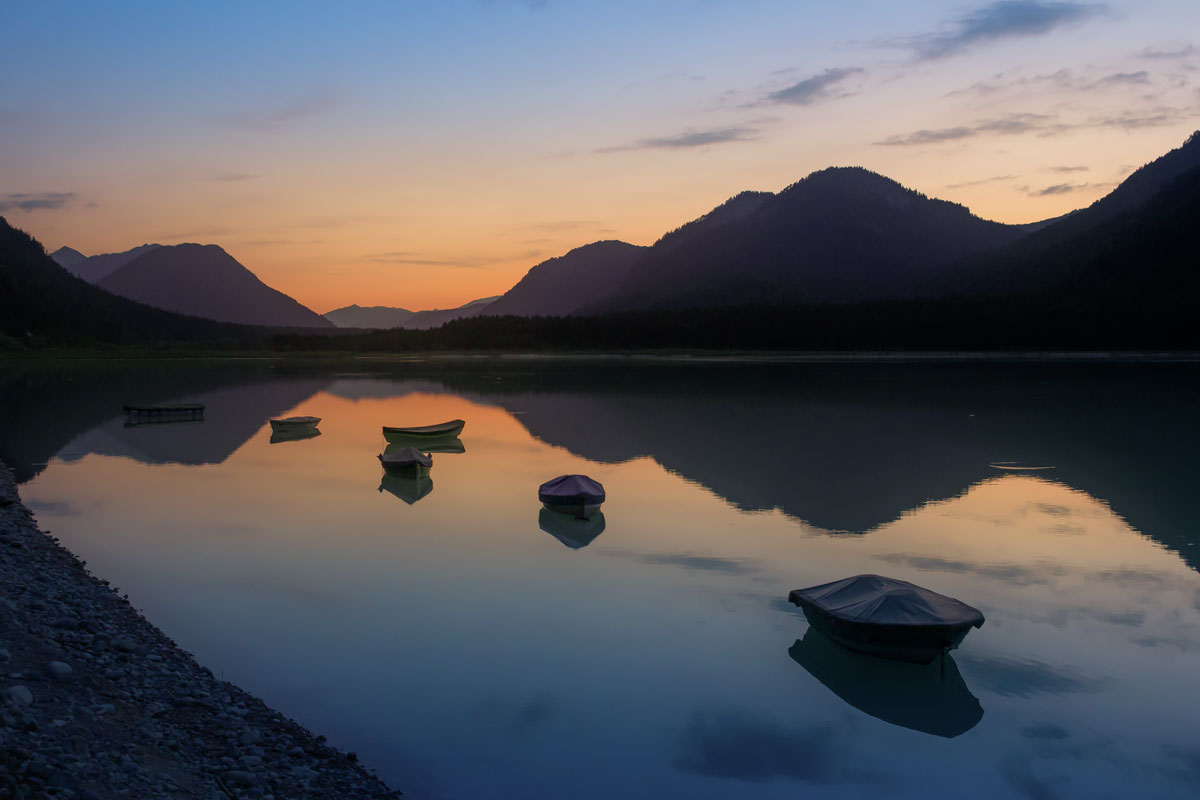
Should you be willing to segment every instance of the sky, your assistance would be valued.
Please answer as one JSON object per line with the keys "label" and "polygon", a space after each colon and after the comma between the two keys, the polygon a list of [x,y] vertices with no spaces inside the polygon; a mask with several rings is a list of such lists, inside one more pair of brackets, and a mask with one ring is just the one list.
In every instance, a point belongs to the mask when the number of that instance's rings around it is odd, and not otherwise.
{"label": "sky", "polygon": [[1180,145],[1200,124],[1200,2],[1189,0],[1050,1],[847,0],[843,2],[500,0],[298,2],[74,2],[5,0],[0,69],[0,214],[53,250],[66,244],[88,255],[125,250],[146,242],[219,244],[269,284],[319,312],[350,304],[444,309],[508,290],[534,264],[595,240],[614,239],[645,245],[744,190],[778,191],[825,166],[863,166],[933,197],[960,202],[982,217],[1015,224],[1048,218],[1094,202],[1141,165]]}

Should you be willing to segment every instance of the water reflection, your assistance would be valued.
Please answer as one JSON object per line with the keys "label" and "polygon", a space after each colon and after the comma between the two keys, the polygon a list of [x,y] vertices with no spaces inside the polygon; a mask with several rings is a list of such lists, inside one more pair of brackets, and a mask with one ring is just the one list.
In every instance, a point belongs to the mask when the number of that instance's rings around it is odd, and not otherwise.
{"label": "water reflection", "polygon": [[973,728],[983,716],[983,710],[977,698],[970,693],[953,657],[948,655],[925,665],[887,660],[853,653],[811,627],[804,637],[796,641],[788,651],[790,657],[804,668],[823,685],[851,706],[891,724],[942,737],[953,738]]}
{"label": "water reflection", "polygon": [[581,549],[592,543],[605,529],[606,524],[603,512],[598,510],[588,518],[575,517],[575,515],[556,512],[543,507],[539,511],[538,521],[540,529],[550,534],[571,549]]}
{"label": "water reflection", "polygon": [[299,441],[315,438],[321,435],[321,431],[314,427],[306,428],[273,430],[269,440],[270,444]]}
{"label": "water reflection", "polygon": [[430,494],[433,490],[433,481],[427,471],[417,475],[411,471],[407,473],[395,470],[384,470],[378,491],[389,493],[411,505]]}

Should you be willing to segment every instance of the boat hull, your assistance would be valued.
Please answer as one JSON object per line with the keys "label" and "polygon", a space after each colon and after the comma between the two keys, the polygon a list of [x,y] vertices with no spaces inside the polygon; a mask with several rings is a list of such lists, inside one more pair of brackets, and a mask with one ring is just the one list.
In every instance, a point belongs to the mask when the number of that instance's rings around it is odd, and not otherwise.
{"label": "boat hull", "polygon": [[383,435],[390,440],[403,439],[432,439],[453,438],[459,436],[465,425],[465,420],[454,420],[449,422],[426,426],[400,427],[382,426]]}
{"label": "boat hull", "polygon": [[569,499],[565,502],[543,500],[543,505],[546,510],[583,519],[589,519],[598,512],[601,507],[601,503],[587,503],[581,499],[575,500]]}
{"label": "boat hull", "polygon": [[306,430],[315,428],[321,420],[315,417],[296,417],[292,418],[274,419],[269,420],[272,431],[279,432],[286,432]]}
{"label": "boat hull", "polygon": [[811,604],[793,598],[792,602],[802,608],[810,624],[819,631],[847,649],[866,655],[918,664],[928,664],[944,652],[958,647],[973,625],[931,625],[909,626],[881,625],[845,621],[831,615]]}

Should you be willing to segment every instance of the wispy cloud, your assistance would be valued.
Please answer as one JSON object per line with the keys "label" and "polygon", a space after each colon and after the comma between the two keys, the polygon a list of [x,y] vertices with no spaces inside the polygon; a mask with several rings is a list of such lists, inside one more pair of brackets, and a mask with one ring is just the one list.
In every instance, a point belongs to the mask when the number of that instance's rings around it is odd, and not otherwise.
{"label": "wispy cloud", "polygon": [[842,89],[842,84],[849,78],[866,73],[862,67],[849,67],[845,68],[831,68],[797,82],[783,89],[769,93],[764,102],[798,105],[809,105],[830,98],[847,96],[858,91]]}
{"label": "wispy cloud", "polygon": [[1057,165],[1046,168],[1046,171],[1058,173],[1073,173],[1089,171],[1091,167],[1079,165]]}
{"label": "wispy cloud", "polygon": [[260,132],[276,132],[291,126],[300,121],[327,113],[340,107],[344,101],[344,93],[333,89],[322,89],[309,92],[281,105],[252,111],[233,112],[221,115],[221,119],[238,127]]}
{"label": "wispy cloud", "polygon": [[12,193],[0,195],[0,212],[15,210],[26,212],[41,210],[55,210],[62,209],[76,199],[76,194],[72,192],[38,192],[34,193]]}
{"label": "wispy cloud", "polygon": [[1090,183],[1072,184],[1064,183],[1047,186],[1041,189],[1025,188],[1025,193],[1032,197],[1042,197],[1059,195],[1072,193],[1091,187]]}
{"label": "wispy cloud", "polygon": [[892,43],[910,50],[916,60],[933,60],[952,56],[978,45],[999,40],[1040,35],[1095,16],[1105,10],[1105,5],[1068,2],[1046,2],[1042,0],[1003,0],[980,7],[948,22],[945,30],[897,40]]}
{"label": "wispy cloud", "polygon": [[1007,174],[978,179],[970,180],[948,185],[945,188],[954,189],[970,187],[1011,180],[1017,176],[1013,174]]}
{"label": "wispy cloud", "polygon": [[442,258],[423,253],[408,251],[398,251],[381,253],[368,256],[367,260],[375,263],[433,267],[440,267],[466,269],[486,269],[495,264],[509,261],[534,259],[541,256],[541,251],[531,250],[503,257],[473,257],[469,256]]}
{"label": "wispy cloud", "polygon": [[898,134],[873,143],[882,146],[909,146],[934,144],[971,138],[983,134],[1013,135],[1036,131],[1046,135],[1059,132],[1065,128],[1050,115],[1030,113],[1013,113],[1004,116],[982,120],[969,125],[937,129],[923,129],[907,134]]}
{"label": "wispy cloud", "polygon": [[1118,86],[1141,86],[1153,83],[1149,71],[1142,70],[1134,72],[1117,72],[1096,77],[1076,74],[1068,69],[1062,69],[1052,73],[1044,73],[1026,77],[1008,78],[1002,75],[995,76],[990,80],[977,82],[968,87],[950,92],[947,96],[970,94],[989,95],[1004,91],[1036,89],[1051,89],[1076,92],[1087,92],[1106,89]]}
{"label": "wispy cloud", "polygon": [[1177,59],[1189,56],[1197,52],[1197,48],[1193,45],[1188,44],[1162,48],[1147,47],[1137,53],[1135,57],[1145,59]]}
{"label": "wispy cloud", "polygon": [[596,152],[605,153],[644,149],[689,149],[727,143],[751,141],[757,138],[758,129],[747,127],[728,127],[708,130],[691,130],[675,136],[645,138],[629,144],[600,148]]}

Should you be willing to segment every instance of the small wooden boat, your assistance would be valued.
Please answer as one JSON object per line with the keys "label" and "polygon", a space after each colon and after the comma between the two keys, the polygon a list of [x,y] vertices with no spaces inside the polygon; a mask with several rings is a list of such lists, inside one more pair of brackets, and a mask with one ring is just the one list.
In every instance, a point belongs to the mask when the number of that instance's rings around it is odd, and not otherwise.
{"label": "small wooden boat", "polygon": [[292,417],[270,419],[269,422],[273,431],[289,431],[313,428],[320,423],[321,419],[313,416],[296,416]]}
{"label": "small wooden boat", "polygon": [[802,608],[811,625],[844,647],[867,655],[924,664],[958,646],[972,627],[981,627],[985,620],[981,611],[958,600],[901,580],[867,574],[790,592],[789,601]]}
{"label": "small wooden boat", "polygon": [[378,455],[379,460],[385,469],[394,470],[410,470],[419,474],[422,470],[428,470],[432,465],[432,457],[413,448],[405,446]]}
{"label": "small wooden boat", "polygon": [[547,509],[564,514],[569,514],[579,518],[588,518],[597,511],[606,498],[605,491],[602,484],[584,475],[563,475],[541,484],[538,493],[539,499]]}
{"label": "small wooden boat", "polygon": [[125,424],[130,425],[152,423],[202,421],[205,407],[203,404],[191,403],[185,404],[151,405],[124,405],[123,409],[126,417]]}
{"label": "small wooden boat", "polygon": [[465,420],[457,419],[433,425],[405,427],[395,427],[383,426],[382,430],[385,437],[392,438],[412,438],[421,439],[450,438],[458,436],[465,426]]}

